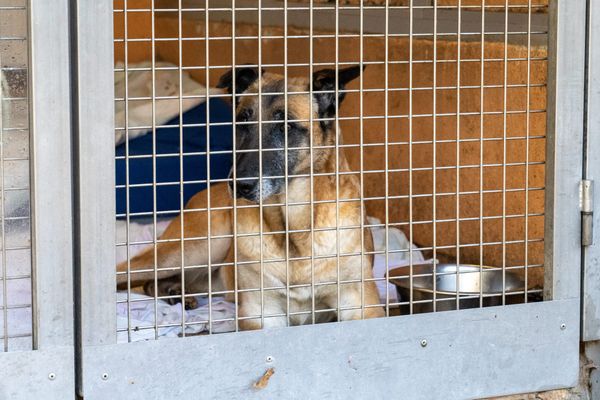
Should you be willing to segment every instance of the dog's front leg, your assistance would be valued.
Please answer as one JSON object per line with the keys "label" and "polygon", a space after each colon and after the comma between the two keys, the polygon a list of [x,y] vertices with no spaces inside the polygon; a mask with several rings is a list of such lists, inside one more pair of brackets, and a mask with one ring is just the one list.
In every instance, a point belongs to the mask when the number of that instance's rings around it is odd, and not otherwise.
{"label": "dog's front leg", "polygon": [[253,330],[264,329],[287,326],[287,320],[285,314],[285,305],[284,298],[276,293],[264,292],[262,300],[264,301],[261,306],[261,293],[257,291],[255,292],[244,292],[240,294],[240,298],[241,304],[239,310],[239,328],[242,330]]}
{"label": "dog's front leg", "polygon": [[[384,309],[379,305],[379,300],[374,282],[364,282],[364,297],[361,291],[361,283],[349,283],[340,285],[340,311],[338,317],[339,321],[355,320],[385,317]],[[326,302],[330,308],[337,308],[337,289],[327,296]]]}
{"label": "dog's front leg", "polygon": [[[220,183],[211,186],[211,202],[210,206],[218,209],[210,211],[210,232],[208,213],[209,204],[207,190],[199,192],[190,199],[186,206],[186,212],[173,219],[161,236],[156,248],[149,246],[129,261],[125,261],[117,265],[117,284],[120,289],[126,288],[129,279],[132,286],[144,284],[148,280],[153,280],[156,274],[159,279],[166,279],[180,274],[182,257],[184,262],[184,267],[208,265],[208,241],[207,236],[221,236],[211,240],[211,263],[220,263],[226,255],[231,244],[231,238],[227,237],[232,231],[230,210],[226,208],[231,205],[231,201],[226,183]],[[207,269],[202,275],[205,277],[209,274]],[[201,268],[194,269],[201,274]],[[180,242],[185,239],[185,246]],[[156,264],[158,271],[153,271]],[[180,254],[183,249],[184,257]]]}

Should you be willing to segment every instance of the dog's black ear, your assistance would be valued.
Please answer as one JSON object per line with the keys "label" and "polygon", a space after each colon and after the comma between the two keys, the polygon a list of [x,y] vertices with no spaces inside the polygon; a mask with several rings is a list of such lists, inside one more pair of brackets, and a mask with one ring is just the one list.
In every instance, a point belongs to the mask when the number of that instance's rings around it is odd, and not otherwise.
{"label": "dog's black ear", "polygon": [[235,90],[236,94],[242,93],[258,79],[258,69],[250,67],[241,66],[235,68],[235,78],[234,76],[234,70],[232,69],[222,75],[216,87],[218,88],[227,89],[228,94],[233,94],[234,80],[235,79]]}
{"label": "dog's black ear", "polygon": [[[333,69],[323,69],[313,73],[313,90],[316,92],[323,91],[328,93],[315,93],[314,96],[317,101],[319,109],[319,118],[330,118],[335,116],[336,104],[336,98],[335,94],[336,86],[336,71]],[[353,66],[338,71],[338,90],[344,90],[346,84],[360,76],[361,70],[360,66]],[[345,93],[338,93],[338,99],[339,105],[345,99]],[[366,64],[363,69],[366,68]]]}

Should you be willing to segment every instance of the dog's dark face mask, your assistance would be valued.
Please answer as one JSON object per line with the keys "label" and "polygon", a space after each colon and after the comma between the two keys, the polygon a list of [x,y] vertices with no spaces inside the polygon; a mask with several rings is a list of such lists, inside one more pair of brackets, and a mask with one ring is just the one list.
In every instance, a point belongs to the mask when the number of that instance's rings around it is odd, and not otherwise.
{"label": "dog's dark face mask", "polygon": [[[318,71],[313,74],[313,91],[326,93],[314,93],[312,98],[307,94],[293,94],[293,92],[308,92],[310,87],[309,81],[296,78],[288,80],[288,101],[286,102],[283,94],[285,90],[283,76],[263,72],[261,88],[262,98],[258,100],[258,72],[256,68],[241,67],[236,69],[234,79],[232,70],[222,76],[217,87],[227,89],[229,93],[233,93],[233,84],[235,79],[235,94],[243,96],[235,96],[236,110],[235,164],[230,173],[231,179],[235,168],[235,196],[257,204],[261,199],[265,201],[275,195],[284,193],[286,188],[286,174],[288,185],[294,178],[289,175],[309,174],[310,170],[310,158],[311,131],[309,122],[312,108],[314,122],[312,146],[335,143],[334,121],[318,121],[319,119],[335,117],[336,103],[335,89],[336,71],[329,69]],[[359,76],[360,67],[352,67],[338,71],[338,88],[342,91],[347,83]],[[345,94],[340,92],[337,101],[341,103]],[[233,194],[234,184],[231,180],[229,184]]]}

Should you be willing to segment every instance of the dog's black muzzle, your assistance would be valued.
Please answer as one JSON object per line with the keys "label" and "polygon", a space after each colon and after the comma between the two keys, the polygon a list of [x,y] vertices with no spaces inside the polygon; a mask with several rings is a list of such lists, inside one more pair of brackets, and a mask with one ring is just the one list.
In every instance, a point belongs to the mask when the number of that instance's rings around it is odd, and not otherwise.
{"label": "dog's black muzzle", "polygon": [[235,188],[235,198],[243,198],[250,201],[257,201],[259,188],[258,179],[238,178],[234,184],[233,180],[229,182],[229,186],[232,194],[233,193]]}

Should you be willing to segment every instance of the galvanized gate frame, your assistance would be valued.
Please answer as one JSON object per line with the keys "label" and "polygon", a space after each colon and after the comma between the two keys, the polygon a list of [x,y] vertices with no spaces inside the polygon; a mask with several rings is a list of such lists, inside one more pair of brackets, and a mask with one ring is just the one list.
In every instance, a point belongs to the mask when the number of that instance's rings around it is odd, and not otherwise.
{"label": "galvanized gate frame", "polygon": [[31,188],[33,287],[33,351],[0,353],[0,399],[66,399],[74,397],[75,367],[73,309],[73,265],[72,240],[71,123],[69,52],[68,0],[29,0],[29,41],[30,45],[29,62],[29,111],[31,142]]}
{"label": "galvanized gate frame", "polygon": [[591,390],[591,398],[600,398],[600,371],[597,367],[600,363],[600,214],[600,202],[594,200],[594,188],[600,181],[600,57],[600,7],[591,0],[588,4],[588,35],[587,46],[588,50],[586,100],[586,134],[584,142],[584,167],[583,176],[589,189],[587,205],[582,201],[583,218],[588,220],[587,227],[588,239],[583,251],[583,259],[584,267],[583,271],[582,326],[582,339],[585,343],[585,355],[596,368],[591,370],[590,382]]}
{"label": "galvanized gate frame", "polygon": [[587,104],[587,124],[584,154],[584,177],[590,187],[588,209],[581,212],[586,212],[592,226],[590,230],[591,234],[590,241],[584,250],[585,261],[583,285],[583,325],[582,338],[586,341],[600,340],[600,246],[599,242],[600,234],[600,213],[598,209],[599,203],[593,201],[594,197],[593,188],[600,180],[600,69],[600,27],[600,7],[593,2],[589,2],[588,47]]}
{"label": "galvanized gate frame", "polygon": [[[579,184],[582,177],[583,111],[586,0],[551,0],[550,29],[546,224],[546,302],[322,325],[125,344],[116,344],[115,313],[114,228],[113,64],[112,0],[76,1],[76,70],[78,79],[76,143],[78,188],[76,197],[79,234],[76,252],[79,311],[78,329],[79,392],[87,400],[114,398],[141,399],[151,398],[210,399],[338,398],[342,399],[381,398],[393,394],[407,399],[458,398],[475,398],[572,386],[577,382],[579,361],[581,249],[580,236]],[[270,366],[276,368],[275,376],[265,390],[256,393],[250,385]],[[420,345],[425,338],[428,346]]]}

